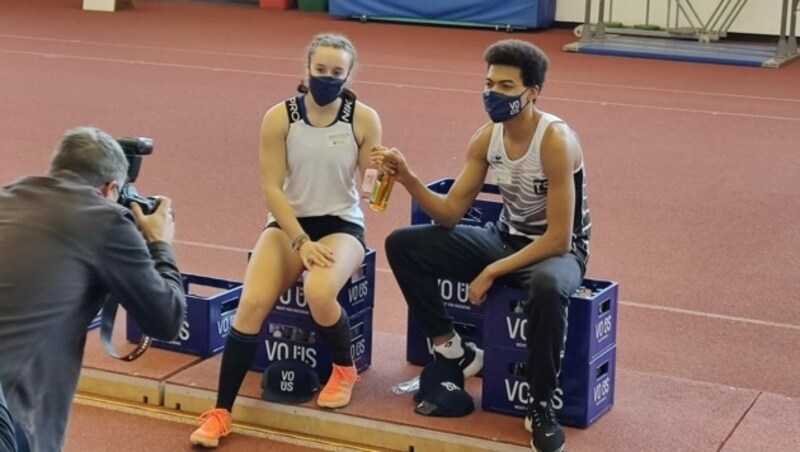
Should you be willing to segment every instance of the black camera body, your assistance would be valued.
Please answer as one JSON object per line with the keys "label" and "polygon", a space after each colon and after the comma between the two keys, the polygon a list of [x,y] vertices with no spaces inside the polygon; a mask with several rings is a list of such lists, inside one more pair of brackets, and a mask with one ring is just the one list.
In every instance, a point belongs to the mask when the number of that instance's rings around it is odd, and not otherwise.
{"label": "black camera body", "polygon": [[133,202],[138,203],[142,211],[146,216],[152,214],[158,206],[158,197],[144,197],[138,194],[133,184],[138,176],[143,156],[151,154],[153,150],[153,139],[145,137],[121,137],[116,140],[120,145],[129,163],[128,173],[126,182],[120,190],[120,194],[118,202],[125,207],[130,209]]}

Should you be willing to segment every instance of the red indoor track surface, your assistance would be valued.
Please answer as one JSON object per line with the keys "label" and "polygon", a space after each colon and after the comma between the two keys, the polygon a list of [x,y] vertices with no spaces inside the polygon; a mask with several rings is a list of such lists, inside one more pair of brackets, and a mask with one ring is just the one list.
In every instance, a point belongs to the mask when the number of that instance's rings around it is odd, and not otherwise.
{"label": "red indoor track surface", "polygon": [[[636,450],[800,451],[800,278],[800,195],[800,63],[774,70],[595,56],[563,52],[560,46],[574,40],[570,29],[519,33],[336,20],[325,14],[259,9],[254,3],[137,0],[135,9],[112,13],[82,12],[80,0],[3,0],[0,8],[0,182],[5,184],[24,174],[45,173],[52,150],[65,130],[76,125],[96,125],[115,135],[153,136],[156,151],[144,161],[137,187],[141,193],[171,196],[178,226],[176,247],[182,271],[241,280],[248,250],[254,244],[267,216],[259,189],[258,128],[265,109],[291,95],[303,73],[305,45],[316,32],[335,31],[349,35],[359,51],[354,87],[361,100],[378,110],[384,126],[384,144],[401,148],[423,181],[455,176],[463,164],[465,147],[473,131],[487,119],[481,100],[484,71],[482,52],[491,42],[511,37],[533,41],[548,53],[552,66],[538,106],[565,119],[580,135],[588,171],[593,237],[588,276],[620,282],[617,400],[614,409],[589,430],[567,429],[570,450],[603,451]],[[367,245],[379,251],[374,327],[397,361],[404,362],[405,305],[383,255],[383,239],[395,228],[409,224],[410,198],[397,187],[386,213],[367,212]],[[132,416],[123,427],[142,434],[118,437],[86,420],[104,417],[93,407],[75,408],[66,450],[183,450],[192,426],[158,426],[150,419]],[[358,399],[353,407],[358,416],[406,420],[409,403]],[[365,376],[363,397],[381,397],[381,390],[408,376],[402,365],[394,373],[373,368]],[[481,421],[445,429],[481,436],[505,429],[507,417],[482,415]],[[521,426],[506,438],[510,444],[526,444]],[[95,346],[87,362],[103,364],[102,350]],[[184,441],[155,443],[177,433]],[[242,449],[254,450],[250,439],[239,439]],[[369,373],[381,373],[382,381],[369,381]]]}

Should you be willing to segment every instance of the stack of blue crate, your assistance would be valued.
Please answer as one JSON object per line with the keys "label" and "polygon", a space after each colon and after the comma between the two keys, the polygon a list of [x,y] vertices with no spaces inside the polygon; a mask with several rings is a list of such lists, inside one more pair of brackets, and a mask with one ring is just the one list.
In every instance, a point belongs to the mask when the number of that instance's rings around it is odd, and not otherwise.
{"label": "stack of blue crate", "polygon": [[[466,341],[475,343],[479,348],[483,347],[484,330],[484,319],[483,307],[474,305],[469,302],[469,281],[457,281],[443,278],[438,280],[439,290],[439,295],[453,321],[454,330]],[[418,324],[409,311],[406,338],[406,358],[409,363],[423,366],[433,361],[433,349],[429,338],[424,335]],[[494,223],[499,217],[502,206],[499,202],[483,199],[477,199],[459,223],[467,225],[483,226],[488,222]],[[431,224],[433,221],[416,203],[412,203],[411,224]],[[444,194],[448,192],[455,180],[449,179],[443,179],[427,186],[437,193]],[[485,184],[481,194],[488,196],[500,194],[495,185]]]}
{"label": "stack of blue crate", "polygon": [[[481,349],[483,344],[483,308],[470,303],[468,298],[469,290],[469,282],[465,282],[448,279],[438,279],[439,296],[453,320],[453,329],[467,342],[473,342]],[[409,363],[423,366],[433,361],[433,346],[430,339],[426,337],[409,311],[408,315],[406,341],[406,358]]]}
{"label": "stack of blue crate", "polygon": [[[321,382],[327,382],[332,371],[332,355],[327,345],[321,338],[311,317],[308,305],[303,294],[302,276],[296,284],[277,300],[274,308],[264,323],[258,337],[258,350],[252,366],[252,370],[263,371],[271,362],[290,359],[300,360],[310,365],[317,373]],[[355,365],[359,372],[366,370],[371,365],[373,312],[375,291],[375,250],[368,250],[363,263],[347,282],[338,295],[338,301],[349,317],[352,335],[351,352]]]}
{"label": "stack of blue crate", "polygon": [[[182,278],[186,297],[186,314],[177,338],[170,341],[154,339],[151,346],[207,358],[223,350],[242,293],[242,283],[206,276],[190,274],[183,274]],[[138,343],[143,333],[131,315],[126,314],[126,338],[129,342]]]}
{"label": "stack of blue crate", "polygon": [[[616,364],[616,335],[618,286],[616,282],[585,279],[580,289],[572,296],[568,316],[568,328],[565,353],[559,378],[560,383],[553,400],[557,416],[563,424],[578,427],[588,427],[613,407]],[[473,342],[485,351],[482,387],[482,408],[487,411],[520,416],[525,415],[530,396],[526,375],[528,360],[525,333],[526,320],[522,308],[524,294],[520,289],[506,286],[493,287],[480,307],[470,304],[468,299],[469,283],[439,279],[440,296],[453,320],[455,330],[468,341]],[[500,194],[497,185],[485,184],[480,194],[460,223],[468,225],[481,226],[498,221],[502,208],[501,202],[485,198]],[[432,346],[409,313],[407,335],[407,362],[424,366],[433,360]],[[414,202],[412,208],[412,224],[428,224],[434,221]],[[454,183],[454,179],[442,179],[427,186],[436,193],[446,194]]]}
{"label": "stack of blue crate", "polygon": [[[588,427],[613,407],[616,364],[616,335],[618,292],[618,283],[585,278],[581,287],[570,299],[566,345],[559,378],[559,386],[553,400],[556,415],[562,424],[577,427]],[[485,355],[482,388],[482,408],[487,411],[524,416],[530,399],[529,386],[526,376],[529,355],[526,346],[526,318],[523,312],[524,291],[509,287],[495,287],[487,294],[484,329]]]}

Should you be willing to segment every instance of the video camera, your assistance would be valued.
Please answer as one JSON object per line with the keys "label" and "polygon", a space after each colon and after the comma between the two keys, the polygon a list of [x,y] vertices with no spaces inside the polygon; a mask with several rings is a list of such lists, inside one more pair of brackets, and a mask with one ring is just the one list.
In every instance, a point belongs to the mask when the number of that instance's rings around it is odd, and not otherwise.
{"label": "video camera", "polygon": [[138,194],[132,183],[137,179],[143,156],[151,154],[153,150],[153,142],[152,138],[140,137],[121,137],[116,140],[120,144],[129,164],[128,173],[126,182],[120,190],[120,194],[118,202],[125,207],[131,209],[131,202],[136,202],[141,208],[142,212],[146,215],[152,214],[156,209],[158,205],[158,198],[154,197],[143,197]]}

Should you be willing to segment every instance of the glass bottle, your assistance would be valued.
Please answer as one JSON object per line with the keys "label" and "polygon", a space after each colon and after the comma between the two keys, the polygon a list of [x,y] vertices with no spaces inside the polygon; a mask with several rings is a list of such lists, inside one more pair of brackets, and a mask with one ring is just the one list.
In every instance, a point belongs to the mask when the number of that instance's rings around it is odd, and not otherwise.
{"label": "glass bottle", "polygon": [[369,207],[374,211],[381,212],[385,210],[388,205],[389,200],[394,183],[394,177],[382,171],[380,171],[377,176],[369,202]]}

